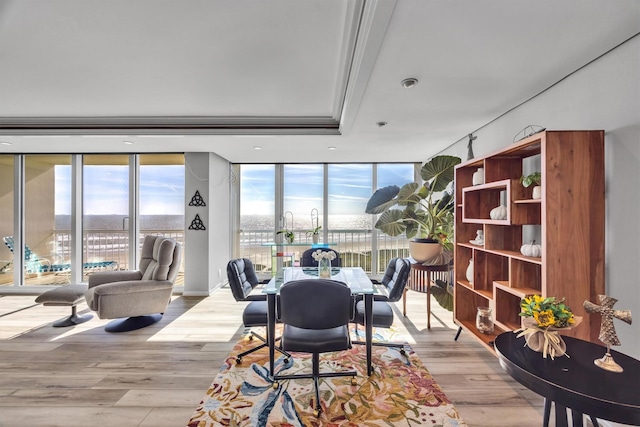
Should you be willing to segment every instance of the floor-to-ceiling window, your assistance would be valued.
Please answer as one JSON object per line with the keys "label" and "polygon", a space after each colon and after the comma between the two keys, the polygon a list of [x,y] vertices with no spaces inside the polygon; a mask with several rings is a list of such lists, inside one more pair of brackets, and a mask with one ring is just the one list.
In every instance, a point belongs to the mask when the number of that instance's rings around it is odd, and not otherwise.
{"label": "floor-to-ceiling window", "polygon": [[330,242],[338,242],[337,246],[340,251],[343,265],[348,266],[360,266],[367,271],[371,271],[372,247],[371,216],[365,213],[366,204],[371,192],[373,179],[372,174],[373,164],[329,164],[328,169],[328,193],[327,197],[328,207],[328,238]]}
{"label": "floor-to-ceiling window", "polygon": [[5,240],[14,234],[14,168],[15,156],[11,155],[0,155],[0,236],[3,240],[0,244],[0,285],[4,285],[13,282],[14,275],[13,260],[13,255],[9,248],[5,243]]}
{"label": "floor-to-ceiling window", "polygon": [[[0,260],[0,285],[39,285],[64,284],[80,279],[86,282],[88,274],[101,269],[125,269],[137,267],[131,258],[135,254],[130,243],[132,233],[138,233],[133,239],[140,242],[144,234],[167,235],[184,243],[184,155],[178,154],[122,155],[117,154],[93,154],[89,155],[0,155]],[[20,272],[16,274],[16,254],[21,252],[24,257]]]}
{"label": "floor-to-ceiling window", "polygon": [[[378,272],[383,272],[389,260],[396,257],[409,257],[408,245],[408,241],[404,235],[400,236],[392,237],[382,233],[374,229],[376,237],[378,259],[377,264]],[[414,164],[378,164],[376,173],[377,181],[376,189],[385,187],[391,185],[396,185],[400,187],[407,183],[416,181],[416,168]]]}
{"label": "floor-to-ceiling window", "polygon": [[130,198],[129,189],[129,156],[124,154],[118,155],[83,155],[83,262],[108,261],[116,261],[121,269],[129,269],[129,229],[131,222],[129,215]]}
{"label": "floor-to-ceiling window", "polygon": [[139,213],[140,222],[139,229],[141,235],[149,234],[170,237],[183,244],[182,261],[180,272],[183,272],[186,253],[184,244],[185,204],[185,177],[184,154],[141,154],[139,158]]}
{"label": "floor-to-ceiling window", "polygon": [[323,164],[296,164],[294,165],[284,165],[283,176],[283,206],[284,216],[282,227],[294,232],[296,242],[306,242],[311,240],[307,232],[315,227],[315,219],[322,225],[323,209],[323,199],[324,177]]}
{"label": "floor-to-ceiling window", "polygon": [[252,259],[256,271],[268,273],[271,271],[271,247],[262,244],[274,241],[275,225],[275,165],[242,165],[239,176],[239,223],[238,238],[234,239],[238,247],[234,248],[234,254],[240,257],[246,257]]}
{"label": "floor-to-ceiling window", "polygon": [[24,160],[24,244],[25,256],[24,285],[57,284],[68,283],[71,269],[69,237],[66,233],[67,220],[71,204],[71,182],[69,175],[71,155],[25,155]]}
{"label": "floor-to-ceiling window", "polygon": [[264,246],[274,241],[274,231],[285,229],[294,232],[294,241],[304,246],[277,248],[296,257],[313,242],[309,230],[322,226],[320,243],[328,243],[340,252],[344,265],[359,266],[375,274],[385,269],[388,259],[395,256],[408,256],[408,243],[404,237],[388,237],[374,230],[375,217],[365,213],[366,204],[374,189],[393,184],[400,186],[414,181],[416,165],[412,163],[400,164],[301,164],[269,165],[237,165],[240,177],[237,187],[240,210],[239,227],[235,231],[239,236],[235,241],[234,254],[252,259],[260,272],[271,273],[270,247]]}

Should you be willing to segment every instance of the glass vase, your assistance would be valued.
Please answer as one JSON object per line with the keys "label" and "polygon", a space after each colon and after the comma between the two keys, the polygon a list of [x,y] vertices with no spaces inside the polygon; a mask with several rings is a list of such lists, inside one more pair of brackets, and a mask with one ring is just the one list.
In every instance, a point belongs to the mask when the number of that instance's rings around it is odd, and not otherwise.
{"label": "glass vase", "polygon": [[318,261],[318,277],[322,279],[327,279],[331,277],[331,264],[329,259],[323,258]]}
{"label": "glass vase", "polygon": [[477,307],[476,323],[476,327],[478,331],[484,334],[492,334],[494,331],[494,324],[492,316],[492,311],[490,307]]}

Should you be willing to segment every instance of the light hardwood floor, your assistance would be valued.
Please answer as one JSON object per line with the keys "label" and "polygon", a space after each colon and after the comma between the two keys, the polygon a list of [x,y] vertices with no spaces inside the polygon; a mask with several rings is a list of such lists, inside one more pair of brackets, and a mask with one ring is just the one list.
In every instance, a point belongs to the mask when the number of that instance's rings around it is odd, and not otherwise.
{"label": "light hardwood floor", "polygon": [[[215,376],[225,357],[242,334],[241,315],[244,304],[234,302],[229,288],[224,288],[205,298],[175,296],[161,323],[130,333],[110,334],[102,329],[108,321],[96,318],[71,328],[54,328],[50,324],[68,314],[68,308],[34,305],[34,296],[0,296],[0,427],[27,426],[177,427],[185,426]],[[407,318],[402,318],[400,302],[396,308],[396,325],[407,338],[433,376],[459,410],[470,427],[538,427],[542,425],[542,398],[515,382],[501,369],[496,358],[464,333],[454,342],[456,329],[450,312],[443,309],[433,300],[434,313],[431,330],[426,330],[426,303],[424,294],[409,291]],[[83,313],[89,312],[85,304],[78,309]]]}

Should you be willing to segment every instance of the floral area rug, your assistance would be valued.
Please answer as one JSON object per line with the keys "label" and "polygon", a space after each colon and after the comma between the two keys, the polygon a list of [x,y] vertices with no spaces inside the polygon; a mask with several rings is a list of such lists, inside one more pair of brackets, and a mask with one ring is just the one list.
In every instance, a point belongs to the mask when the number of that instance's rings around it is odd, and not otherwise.
{"label": "floral area rug", "polygon": [[[320,372],[354,370],[358,371],[357,384],[352,387],[350,377],[320,378],[320,396],[322,411],[319,417],[314,416],[313,409],[315,394],[312,379],[281,380],[276,390],[268,374],[268,351],[264,349],[245,356],[239,366],[235,362],[235,355],[254,346],[258,343],[245,338],[238,342],[226,360],[189,422],[187,427],[231,426],[285,427],[304,426],[396,426],[467,427],[455,408],[410,347],[405,343],[406,356],[402,356],[399,349],[373,346],[373,362],[375,371],[369,378],[366,373],[366,351],[364,345],[354,345],[352,349],[341,352],[320,354]],[[303,353],[292,353],[293,358],[286,363],[282,355],[276,351],[275,373],[311,373],[311,355]],[[389,338],[388,334],[379,332],[374,335],[377,339]],[[364,331],[358,331],[358,340]]]}

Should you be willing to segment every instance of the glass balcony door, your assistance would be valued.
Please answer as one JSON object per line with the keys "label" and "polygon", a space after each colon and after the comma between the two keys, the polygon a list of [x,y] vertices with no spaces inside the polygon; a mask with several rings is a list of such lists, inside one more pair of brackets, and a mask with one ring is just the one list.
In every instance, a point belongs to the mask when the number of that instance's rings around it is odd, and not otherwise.
{"label": "glass balcony door", "polygon": [[[0,155],[0,238],[3,239],[14,234],[14,199],[15,195],[14,188],[14,168],[15,156],[11,155]],[[13,283],[14,279],[14,272],[13,253],[3,241],[0,244],[0,286]]]}
{"label": "glass balcony door", "polygon": [[[119,269],[130,269],[129,252],[129,228],[131,224],[130,211],[130,180],[129,161],[130,155],[106,155],[83,155],[83,263],[95,263],[111,261],[117,262]],[[83,281],[88,280],[89,269],[83,272]]]}
{"label": "glass balcony door", "polygon": [[[25,155],[24,160],[24,242],[24,271],[23,284],[28,285],[68,284],[71,271],[70,248],[70,235],[63,231],[69,228],[68,221],[71,210],[71,155]],[[15,254],[19,254],[18,240],[11,234],[15,244],[12,250]]]}
{"label": "glass balcony door", "polygon": [[[181,269],[175,284],[181,284],[184,270],[184,261],[186,254],[184,243],[185,211],[185,163],[183,154],[141,154],[139,158],[139,231],[141,236],[148,235],[160,235],[173,238],[183,245]],[[204,202],[201,194],[198,198],[194,193],[191,202],[196,203]]]}

